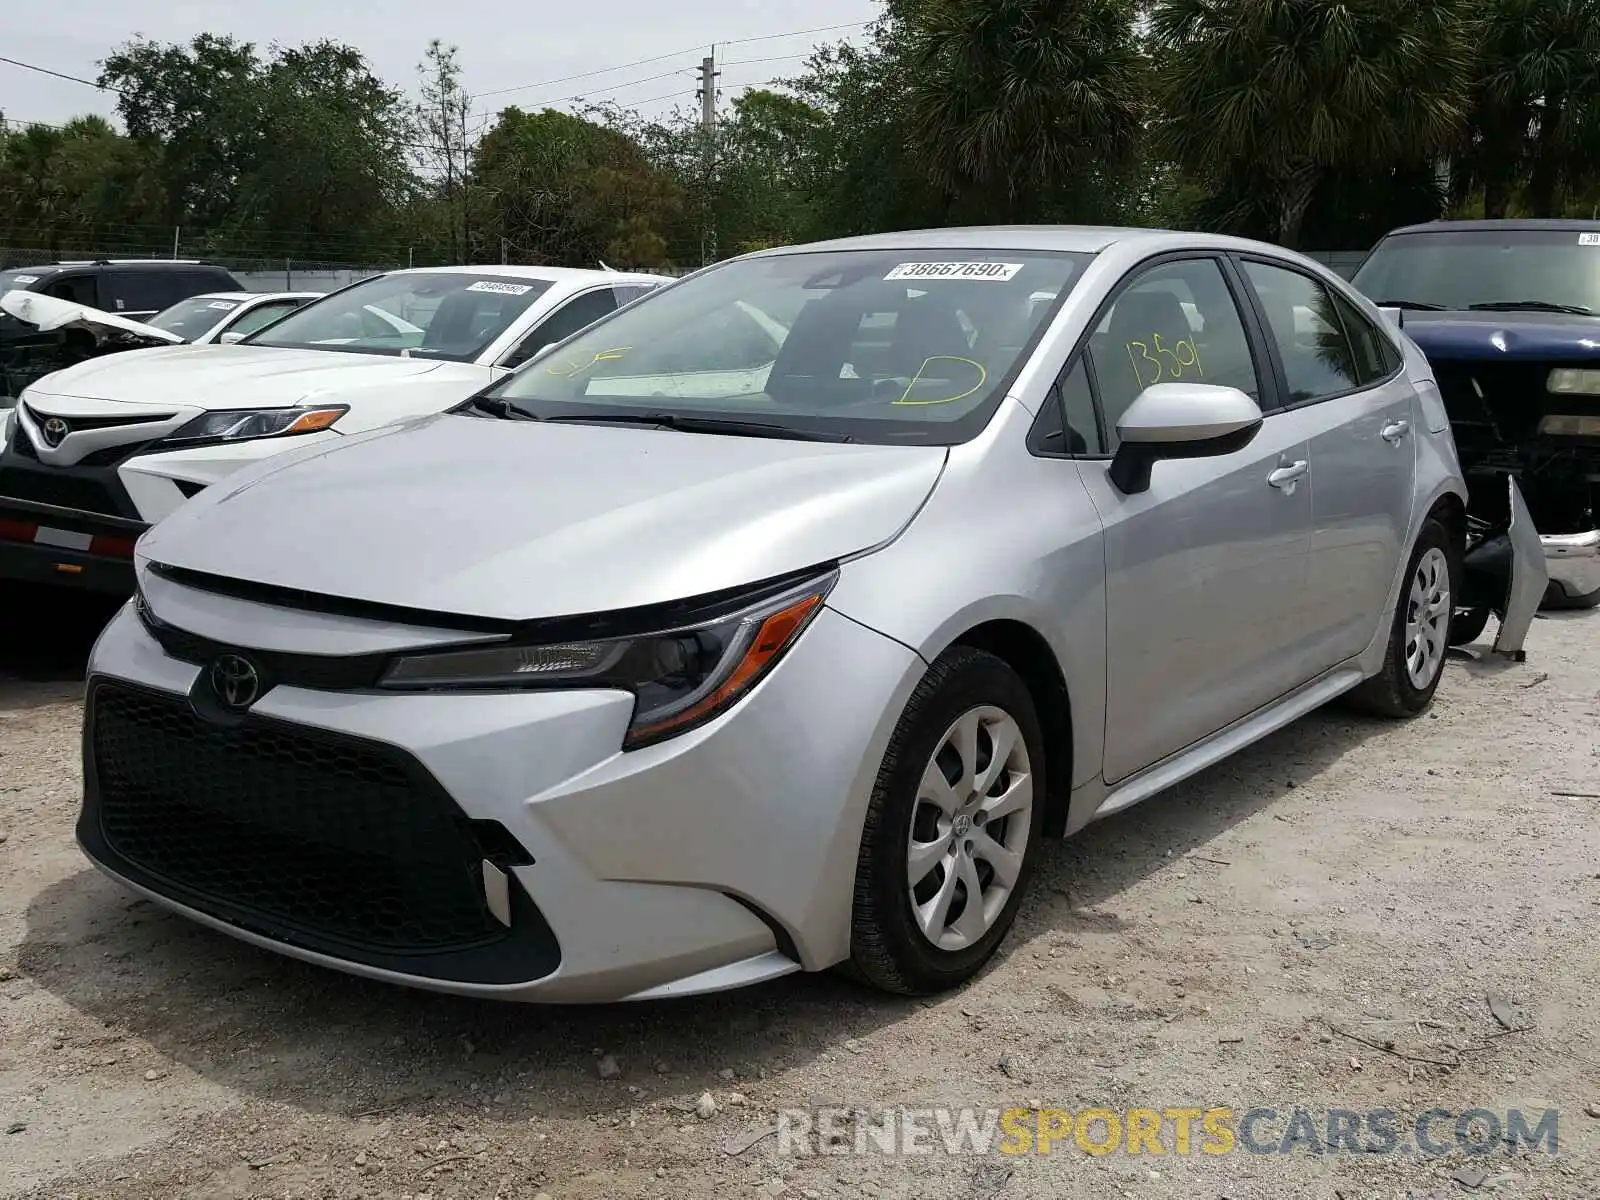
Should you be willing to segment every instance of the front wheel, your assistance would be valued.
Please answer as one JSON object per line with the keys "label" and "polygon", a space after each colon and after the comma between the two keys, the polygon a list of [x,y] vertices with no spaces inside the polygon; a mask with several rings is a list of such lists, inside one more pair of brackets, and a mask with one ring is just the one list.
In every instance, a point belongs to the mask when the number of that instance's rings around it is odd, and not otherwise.
{"label": "front wheel", "polygon": [[1454,612],[1452,597],[1458,594],[1459,563],[1446,528],[1432,517],[1423,526],[1413,548],[1395,612],[1382,669],[1349,693],[1354,705],[1379,716],[1412,717],[1426,709],[1435,694],[1443,672]]}
{"label": "front wheel", "polygon": [[958,646],[939,658],[918,685],[891,739],[867,813],[859,855],[853,908],[850,971],[865,981],[887,991],[911,995],[932,993],[958,985],[974,976],[995,952],[1014,920],[1035,860],[1045,805],[1044,749],[1038,720],[1027,686],[1004,661],[975,649]]}

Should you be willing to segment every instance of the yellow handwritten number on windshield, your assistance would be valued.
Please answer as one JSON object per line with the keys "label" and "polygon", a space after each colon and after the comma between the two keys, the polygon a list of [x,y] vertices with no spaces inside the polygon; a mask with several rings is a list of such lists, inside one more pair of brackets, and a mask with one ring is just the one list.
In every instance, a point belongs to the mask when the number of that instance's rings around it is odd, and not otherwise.
{"label": "yellow handwritten number on windshield", "polygon": [[[1139,387],[1145,387],[1164,380],[1173,381],[1181,380],[1189,374],[1204,378],[1205,373],[1192,337],[1177,342],[1170,347],[1163,344],[1162,334],[1154,333],[1148,341],[1130,341],[1125,346]],[[1149,364],[1149,371],[1144,369],[1143,364]]]}

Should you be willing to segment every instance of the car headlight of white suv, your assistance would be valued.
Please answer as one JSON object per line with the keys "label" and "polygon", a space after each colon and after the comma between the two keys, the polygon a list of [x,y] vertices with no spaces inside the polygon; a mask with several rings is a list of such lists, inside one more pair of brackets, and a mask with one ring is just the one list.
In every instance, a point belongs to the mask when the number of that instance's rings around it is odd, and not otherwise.
{"label": "car headlight of white suv", "polygon": [[212,411],[202,414],[169,435],[164,441],[169,447],[225,443],[319,432],[329,428],[349,410],[347,405],[322,405],[306,407]]}

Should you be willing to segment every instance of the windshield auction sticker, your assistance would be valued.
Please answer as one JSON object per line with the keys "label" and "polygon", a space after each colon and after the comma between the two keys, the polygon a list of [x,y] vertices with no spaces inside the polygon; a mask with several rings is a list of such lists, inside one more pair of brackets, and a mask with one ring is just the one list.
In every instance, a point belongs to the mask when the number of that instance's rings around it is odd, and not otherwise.
{"label": "windshield auction sticker", "polygon": [[531,285],[522,285],[490,281],[478,281],[463,289],[468,292],[505,294],[519,296],[527,293],[531,290]]}
{"label": "windshield auction sticker", "polygon": [[885,280],[912,280],[921,281],[951,279],[995,281],[1010,281],[1022,268],[1024,264],[993,262],[915,262],[898,264],[885,275]]}
{"label": "windshield auction sticker", "polygon": [[1579,245],[1584,246],[1600,246],[1600,232],[1584,232],[1579,234]]}

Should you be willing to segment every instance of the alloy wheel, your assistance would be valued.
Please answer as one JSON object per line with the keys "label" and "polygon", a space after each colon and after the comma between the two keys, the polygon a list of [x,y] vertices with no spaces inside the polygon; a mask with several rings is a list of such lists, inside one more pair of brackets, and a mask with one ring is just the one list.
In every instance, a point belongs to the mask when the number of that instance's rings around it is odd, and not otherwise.
{"label": "alloy wheel", "polygon": [[914,918],[925,939],[943,951],[959,951],[977,943],[999,918],[1018,881],[1028,844],[1034,803],[1033,775],[1025,738],[1016,720],[1002,709],[986,706],[971,709],[956,719],[940,739],[920,778],[909,834],[907,879]]}
{"label": "alloy wheel", "polygon": [[1408,678],[1414,689],[1424,690],[1432,683],[1441,667],[1448,643],[1450,622],[1453,611],[1448,560],[1444,551],[1432,546],[1418,561],[1411,580],[1406,621],[1405,661]]}

